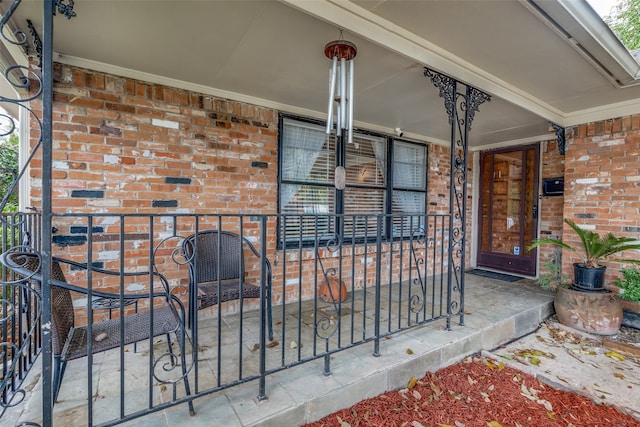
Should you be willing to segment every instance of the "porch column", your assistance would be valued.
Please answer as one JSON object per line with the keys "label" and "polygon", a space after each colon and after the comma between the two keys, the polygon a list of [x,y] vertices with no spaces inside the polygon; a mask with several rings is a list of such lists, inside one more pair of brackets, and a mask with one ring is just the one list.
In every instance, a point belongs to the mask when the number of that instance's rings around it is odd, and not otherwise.
{"label": "porch column", "polygon": [[449,232],[448,239],[447,308],[447,329],[450,329],[451,315],[459,315],[460,325],[464,325],[464,297],[466,248],[467,192],[468,138],[472,122],[480,104],[491,99],[490,95],[456,80],[425,67],[424,73],[439,90],[440,97],[444,99],[451,129],[450,152]]}

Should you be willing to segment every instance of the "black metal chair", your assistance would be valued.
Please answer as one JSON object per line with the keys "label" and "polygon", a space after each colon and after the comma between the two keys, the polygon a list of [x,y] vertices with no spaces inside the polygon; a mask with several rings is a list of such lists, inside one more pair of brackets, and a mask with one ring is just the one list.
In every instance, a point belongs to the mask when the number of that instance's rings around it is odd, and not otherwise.
{"label": "black metal chair", "polygon": [[[189,262],[190,286],[193,292],[197,292],[197,298],[192,303],[190,316],[192,321],[198,310],[231,300],[242,300],[246,298],[261,298],[260,285],[246,282],[244,255],[245,257],[245,247],[260,260],[260,254],[253,245],[245,238],[231,232],[214,230],[206,230],[190,236],[186,238],[183,244],[183,249]],[[269,340],[273,340],[271,293],[272,277],[270,261],[265,261],[267,283],[262,304],[266,303],[268,332]]]}
{"label": "black metal chair", "polygon": [[[162,284],[163,291],[137,294],[116,294],[101,292],[96,290],[92,291],[92,306],[98,309],[119,309],[120,305],[134,305],[136,311],[132,314],[125,314],[122,320],[124,333],[121,335],[121,319],[117,318],[91,323],[91,353],[93,354],[146,340],[161,335],[167,335],[171,363],[175,364],[176,358],[172,350],[170,334],[175,332],[180,348],[180,360],[182,372],[180,379],[184,380],[186,395],[191,394],[187,375],[185,349],[184,307],[179,299],[170,293],[168,282],[161,274],[155,272],[152,276]],[[58,258],[52,260],[51,277],[51,334],[54,359],[53,388],[53,397],[56,402],[58,394],[68,361],[88,356],[88,346],[89,330],[87,326],[76,326],[71,292],[87,295],[88,289],[68,284],[59,263],[69,264],[75,268],[86,269],[86,264]],[[8,268],[33,283],[38,291],[41,291],[41,256],[34,252],[9,252],[0,255],[0,262]],[[149,272],[121,273],[92,267],[93,272],[110,275],[139,276],[149,276]],[[161,298],[163,303],[152,302],[154,306],[139,312],[136,305],[141,301],[156,301]],[[195,414],[191,400],[188,402],[191,415]]]}

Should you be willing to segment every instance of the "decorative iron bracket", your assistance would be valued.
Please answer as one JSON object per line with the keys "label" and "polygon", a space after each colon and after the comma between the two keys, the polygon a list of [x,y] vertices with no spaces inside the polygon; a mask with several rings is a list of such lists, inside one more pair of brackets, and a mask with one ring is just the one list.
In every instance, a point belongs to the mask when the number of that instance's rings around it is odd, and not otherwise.
{"label": "decorative iron bracket", "polygon": [[74,5],[74,0],[68,0],[68,4],[65,4],[65,0],[54,0],[54,4],[53,15],[56,15],[56,8],[57,12],[63,15],[68,19],[76,16],[76,12],[73,11]]}
{"label": "decorative iron bracket", "polygon": [[449,124],[453,125],[453,116],[455,103],[454,96],[454,92],[457,81],[452,78],[434,71],[424,66],[424,76],[429,78],[434,85],[438,88],[440,97],[444,99],[445,108],[449,118]]}
{"label": "decorative iron bracket", "polygon": [[[449,118],[449,124],[453,126],[453,120],[455,104],[455,97],[458,81],[450,77],[424,67],[424,76],[429,78],[434,85],[438,88],[440,97],[444,98],[445,108]],[[468,120],[468,129],[470,130],[473,119],[480,106],[483,102],[492,100],[490,95],[473,87],[466,85],[469,89],[467,102]]]}
{"label": "decorative iron bracket", "polygon": [[561,126],[554,123],[551,123],[551,125],[555,131],[557,139],[558,144],[559,152],[561,155],[565,155],[566,147],[566,132],[565,128]]}
{"label": "decorative iron bracket", "polygon": [[[42,69],[42,42],[36,29],[33,24],[31,20],[27,19],[27,23],[29,30],[30,35],[31,33],[33,48],[35,49],[38,59],[38,67]],[[25,50],[28,57],[29,54],[29,48],[28,44],[25,44]]]}
{"label": "decorative iron bracket", "polygon": [[479,110],[479,105],[486,101],[488,102],[492,99],[490,95],[475,88],[467,85],[468,89],[468,127],[469,131],[476,112]]}

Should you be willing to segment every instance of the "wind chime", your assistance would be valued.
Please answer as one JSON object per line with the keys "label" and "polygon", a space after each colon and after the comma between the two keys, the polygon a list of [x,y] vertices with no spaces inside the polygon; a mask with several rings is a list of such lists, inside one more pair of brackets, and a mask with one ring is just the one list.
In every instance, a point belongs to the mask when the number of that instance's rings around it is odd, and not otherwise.
{"label": "wind chime", "polygon": [[[332,61],[332,67],[330,71],[330,78],[328,108],[328,115],[326,133],[330,134],[336,124],[336,136],[342,138],[346,135],[348,143],[353,143],[353,111],[354,89],[354,59],[357,54],[357,47],[352,43],[342,39],[342,30],[340,39],[327,43],[324,49],[325,56]],[[340,190],[344,189],[345,173],[343,161],[339,161],[335,171],[335,187]],[[334,117],[334,105],[335,107],[335,120]]]}
{"label": "wind chime", "polygon": [[327,134],[331,133],[334,125],[334,105],[335,103],[336,115],[335,123],[337,136],[342,136],[344,130],[347,132],[347,139],[349,143],[353,143],[353,129],[354,65],[354,59],[357,54],[357,49],[354,43],[341,39],[327,43],[324,50],[325,55],[332,61],[332,66],[330,74],[330,85],[328,107]]}

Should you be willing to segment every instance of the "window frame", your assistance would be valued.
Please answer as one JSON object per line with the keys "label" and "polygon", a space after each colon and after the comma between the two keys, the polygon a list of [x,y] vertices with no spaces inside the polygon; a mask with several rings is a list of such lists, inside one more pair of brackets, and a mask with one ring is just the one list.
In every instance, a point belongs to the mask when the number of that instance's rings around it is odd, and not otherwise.
{"label": "window frame", "polygon": [[[401,138],[394,135],[371,131],[359,128],[354,128],[354,133],[377,138],[384,138],[386,147],[385,172],[385,184],[381,186],[375,186],[364,184],[345,184],[345,189],[375,189],[384,191],[384,212],[378,213],[385,215],[383,241],[411,239],[410,235],[394,235],[393,230],[393,210],[393,191],[407,191],[424,194],[424,201],[423,212],[418,215],[427,215],[429,183],[428,175],[429,165],[429,145],[425,142]],[[280,113],[278,128],[278,166],[277,209],[278,217],[276,230],[277,244],[278,249],[288,248],[313,247],[316,243],[314,238],[293,239],[287,240],[282,234],[281,225],[282,215],[296,215],[282,213],[281,198],[281,190],[283,185],[308,185],[335,189],[334,182],[324,183],[309,181],[285,180],[282,173],[284,124],[285,120],[291,120],[326,127],[325,121],[290,114]],[[407,187],[394,186],[393,172],[394,160],[394,149],[396,142],[418,146],[424,150],[424,186],[422,190],[405,188]],[[344,212],[344,192],[335,191],[333,203],[334,211],[328,213],[339,218],[353,214]],[[346,163],[346,138],[336,138],[335,145],[335,162],[337,163],[340,156]],[[354,239],[350,237],[352,233],[346,233],[343,237],[343,242],[358,244],[375,240],[377,236],[359,236]]]}

